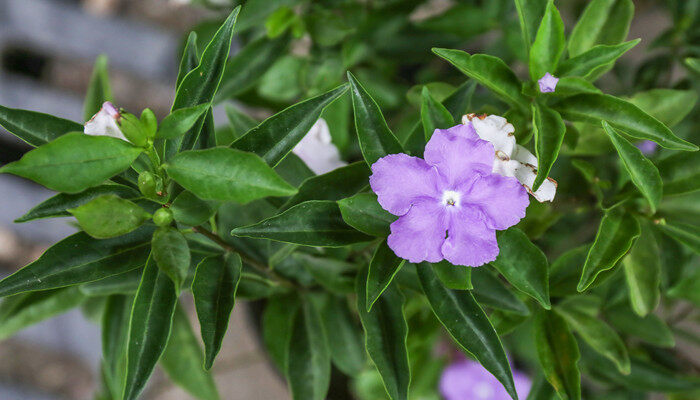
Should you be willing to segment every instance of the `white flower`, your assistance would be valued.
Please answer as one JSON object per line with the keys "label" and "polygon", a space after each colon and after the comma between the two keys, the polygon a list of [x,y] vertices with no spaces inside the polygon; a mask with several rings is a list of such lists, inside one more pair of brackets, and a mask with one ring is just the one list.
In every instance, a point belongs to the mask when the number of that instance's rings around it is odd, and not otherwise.
{"label": "white flower", "polygon": [[532,187],[537,174],[537,159],[530,151],[516,143],[513,133],[515,129],[505,118],[496,115],[480,116],[473,114],[463,115],[462,123],[467,124],[471,123],[480,138],[489,142],[494,146],[495,154],[494,162],[492,171],[501,175],[515,177],[538,202],[551,201],[555,198],[557,182],[549,177],[541,184],[537,191],[533,192]]}
{"label": "white flower", "polygon": [[348,164],[341,160],[339,151],[332,142],[330,132],[328,125],[324,119],[319,118],[309,131],[295,147],[292,152],[300,157],[315,174],[322,174],[343,166]]}
{"label": "white flower", "polygon": [[89,135],[98,136],[108,136],[125,140],[127,140],[123,134],[118,124],[118,121],[121,116],[116,107],[110,102],[106,100],[98,113],[93,116],[90,120],[85,123],[84,128],[84,133]]}

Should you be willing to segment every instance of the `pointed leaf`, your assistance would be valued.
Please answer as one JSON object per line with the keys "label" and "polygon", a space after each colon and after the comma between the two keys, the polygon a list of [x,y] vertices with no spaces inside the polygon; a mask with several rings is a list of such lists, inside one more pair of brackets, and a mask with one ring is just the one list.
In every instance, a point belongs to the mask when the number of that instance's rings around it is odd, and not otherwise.
{"label": "pointed leaf", "polygon": [[622,260],[631,304],[634,311],[642,317],[652,312],[658,304],[660,299],[660,292],[659,288],[660,284],[661,270],[660,251],[654,235],[648,222],[644,221],[640,221],[641,233],[628,255]]}
{"label": "pointed leaf", "polygon": [[535,321],[535,340],[539,361],[547,380],[553,387],[561,399],[570,400],[581,400],[580,373],[577,365],[580,355],[577,343],[566,322],[563,318],[554,312],[540,310],[537,314]]}
{"label": "pointed leaf", "polygon": [[406,260],[397,257],[394,253],[388,246],[385,239],[376,249],[370,262],[366,284],[366,299],[367,311],[369,312],[374,304],[388,287],[396,274],[402,267]]}
{"label": "pointed leaf", "polygon": [[292,323],[296,316],[299,305],[298,297],[292,295],[272,296],[267,302],[262,317],[262,338],[266,349],[276,367],[284,373],[287,362],[287,351],[289,346],[292,330]]}
{"label": "pointed leaf", "polygon": [[507,288],[503,282],[486,268],[475,268],[471,273],[471,280],[473,287],[472,292],[475,298],[481,305],[498,309],[522,315],[529,315],[530,312],[527,306],[513,293]]}
{"label": "pointed leaf", "polygon": [[131,313],[133,300],[133,296],[121,295],[113,295],[108,297],[103,314],[101,327],[102,337],[102,370],[105,377],[106,385],[113,399],[118,399],[122,397],[126,366],[126,351],[128,339],[129,327],[129,320]]}
{"label": "pointed leaf", "polygon": [[155,137],[157,139],[173,139],[183,135],[189,131],[206,111],[209,109],[210,105],[206,103],[195,106],[183,108],[174,111],[166,117],[161,122]]}
{"label": "pointed leaf", "polygon": [[94,115],[100,111],[104,102],[112,100],[112,96],[107,67],[108,61],[106,55],[100,55],[96,58],[88,87],[84,104],[84,113],[83,113],[85,121],[90,120]]}
{"label": "pointed leaf", "polygon": [[672,332],[662,319],[652,313],[641,318],[626,303],[604,310],[605,319],[617,330],[626,335],[637,337],[646,342],[659,347],[673,347],[675,343]]}
{"label": "pointed leaf", "polygon": [[421,99],[421,119],[424,131],[426,141],[428,141],[436,129],[446,129],[455,125],[455,120],[447,109],[431,95],[427,86],[424,86],[422,90]]}
{"label": "pointed leaf", "polygon": [[354,376],[360,373],[365,365],[366,354],[360,328],[357,323],[355,315],[352,313],[345,298],[334,296],[328,296],[329,298],[321,311],[322,318],[327,338],[333,338],[328,340],[333,363],[344,373],[349,376]]}
{"label": "pointed leaf", "polygon": [[547,5],[547,0],[515,0],[515,4],[518,15],[523,40],[528,50],[530,47],[532,42],[535,38],[536,32],[540,23],[541,18]]}
{"label": "pointed leaf", "polygon": [[390,231],[389,225],[395,221],[397,217],[389,213],[380,206],[374,193],[360,193],[356,195],[337,201],[344,221],[349,225],[362,232],[374,236],[385,237],[389,235]]}
{"label": "pointed leaf", "polygon": [[360,161],[334,170],[324,174],[311,177],[303,181],[299,189],[298,193],[288,200],[281,208],[281,211],[308,200],[339,200],[355,194],[368,185],[369,176],[371,172],[366,163]]}
{"label": "pointed leaf", "polygon": [[96,297],[125,294],[126,295],[132,295],[137,291],[143,272],[142,268],[138,268],[132,270],[95,281],[86,283],[79,286],[81,292],[88,296]]}
{"label": "pointed leaf", "polygon": [[536,191],[548,176],[551,169],[558,156],[566,132],[566,128],[560,114],[540,102],[535,102],[532,107],[533,117],[532,123],[535,142],[535,147],[538,163],[537,175],[531,190]]}
{"label": "pointed leaf", "polygon": [[596,77],[602,68],[608,68],[613,65],[616,60],[639,43],[641,38],[615,45],[598,45],[579,55],[569,59],[561,63],[557,70],[558,76],[573,76],[591,79]]}
{"label": "pointed leaf", "polygon": [[537,80],[543,77],[547,72],[554,73],[565,46],[564,25],[558,10],[555,6],[553,0],[550,0],[547,5],[529,54],[529,64],[530,76],[533,81]]}
{"label": "pointed leaf", "polygon": [[614,45],[619,43],[626,38],[633,15],[634,11],[634,6],[632,0],[592,0],[587,6],[574,28],[569,38],[568,49],[571,57],[575,57],[591,48],[596,44]]}
{"label": "pointed leaf", "polygon": [[685,245],[696,253],[700,255],[700,228],[697,226],[673,221],[667,222],[658,225],[664,233],[681,243]]}
{"label": "pointed leaf", "polygon": [[191,257],[188,244],[183,234],[173,227],[161,227],[154,233],[151,244],[152,250],[152,258],[160,270],[167,274],[174,283],[177,291],[181,290],[182,285],[186,278],[190,265]]}
{"label": "pointed leaf", "polygon": [[197,33],[193,31],[188,36],[183,52],[179,66],[178,74],[175,87],[178,88],[187,74],[192,70],[198,66],[200,58],[197,47]]}
{"label": "pointed leaf", "polygon": [[80,292],[77,287],[72,287],[19,294],[5,299],[0,305],[0,341],[13,335],[20,330],[67,311],[81,304],[85,299],[85,295]]}
{"label": "pointed leaf", "polygon": [[33,146],[40,146],[49,142],[69,132],[79,131],[83,131],[83,125],[72,121],[60,118],[47,114],[26,110],[8,108],[0,105],[0,125],[13,135]]}

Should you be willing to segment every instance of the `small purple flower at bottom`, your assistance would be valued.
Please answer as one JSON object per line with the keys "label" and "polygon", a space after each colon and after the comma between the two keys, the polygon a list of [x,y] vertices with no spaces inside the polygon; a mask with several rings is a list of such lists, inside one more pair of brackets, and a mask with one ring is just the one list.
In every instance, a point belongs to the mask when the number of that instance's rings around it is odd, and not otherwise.
{"label": "small purple flower at bottom", "polygon": [[446,259],[452,264],[477,267],[495,259],[499,252],[495,231],[507,229],[524,217],[529,201],[527,192],[515,178],[492,173],[495,152],[492,144],[479,138],[472,126],[461,124],[445,130],[437,129],[426,146],[423,159],[402,154],[394,154],[383,157],[371,166],[370,188],[377,194],[379,203],[384,209],[400,218],[391,224],[391,233],[387,240],[388,246],[400,257],[415,263],[423,261],[436,262]]}
{"label": "small purple flower at bottom", "polygon": [[[443,372],[439,383],[440,391],[445,400],[511,400],[511,398],[498,380],[486,370],[478,363],[474,361],[465,359],[450,364]],[[528,376],[517,370],[513,370],[513,375],[516,391],[519,398],[523,399],[527,397],[531,388],[532,383]]]}
{"label": "small purple flower at bottom", "polygon": [[636,143],[636,147],[645,155],[653,155],[656,151],[658,146],[655,142],[648,140],[643,140],[643,141]]}
{"label": "small purple flower at bottom", "polygon": [[538,81],[539,87],[541,93],[547,93],[554,92],[558,83],[559,79],[555,77],[548,72],[542,77]]}

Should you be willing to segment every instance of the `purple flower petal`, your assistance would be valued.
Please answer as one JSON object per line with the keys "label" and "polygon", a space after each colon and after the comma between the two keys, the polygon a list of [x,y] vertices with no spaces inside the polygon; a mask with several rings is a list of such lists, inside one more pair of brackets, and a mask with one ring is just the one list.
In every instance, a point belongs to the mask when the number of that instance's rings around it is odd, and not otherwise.
{"label": "purple flower petal", "polygon": [[554,92],[556,88],[559,78],[555,77],[548,72],[542,77],[538,80],[539,88],[542,93],[547,93]]}
{"label": "purple flower petal", "polygon": [[[468,359],[463,359],[449,365],[443,372],[440,381],[440,391],[446,400],[511,400],[501,383],[492,375],[476,362]],[[524,374],[517,370],[513,370],[513,376],[516,389],[519,397],[523,399],[527,397],[532,385],[530,379]]]}
{"label": "purple flower petal", "polygon": [[432,199],[424,198],[415,202],[407,213],[391,224],[391,233],[387,239],[387,243],[397,256],[408,260],[414,264],[422,261],[437,262],[443,259],[441,248],[445,239],[445,233],[447,229],[447,214],[445,209],[439,201]]}
{"label": "purple flower petal", "polygon": [[407,213],[415,199],[422,197],[429,197],[437,199],[441,194],[437,187],[438,181],[437,171],[420,158],[409,156],[405,154],[393,154],[384,157],[375,162],[371,167],[373,173],[370,177],[370,185],[372,189],[378,196],[378,201],[383,208],[398,217]]}
{"label": "purple flower petal", "polygon": [[477,138],[473,140],[452,134],[449,130],[436,130],[425,148],[424,155],[426,163],[436,167],[441,176],[446,180],[447,187],[442,189],[449,189],[460,183],[473,177],[474,170],[485,174],[491,172],[495,155],[493,147],[489,142]]}
{"label": "purple flower petal", "polygon": [[643,140],[643,141],[636,143],[636,147],[645,155],[651,155],[655,153],[658,146],[655,142],[648,140]]}
{"label": "purple flower petal", "polygon": [[469,123],[459,124],[454,126],[447,129],[436,129],[433,134],[434,137],[437,133],[445,134],[451,136],[455,136],[460,137],[471,140],[479,140],[480,138],[470,121]]}
{"label": "purple flower petal", "polygon": [[444,258],[454,265],[459,265],[477,267],[489,262],[495,260],[499,252],[495,231],[487,226],[481,218],[479,211],[471,207],[465,206],[451,215],[451,219],[448,229],[448,234],[442,246],[441,251]]}
{"label": "purple flower petal", "polygon": [[503,230],[518,223],[525,215],[529,200],[528,194],[523,186],[514,177],[506,177],[496,174],[489,174],[475,180],[471,187],[460,190],[465,193],[462,199],[463,204],[472,206],[481,210],[486,226],[491,229]]}

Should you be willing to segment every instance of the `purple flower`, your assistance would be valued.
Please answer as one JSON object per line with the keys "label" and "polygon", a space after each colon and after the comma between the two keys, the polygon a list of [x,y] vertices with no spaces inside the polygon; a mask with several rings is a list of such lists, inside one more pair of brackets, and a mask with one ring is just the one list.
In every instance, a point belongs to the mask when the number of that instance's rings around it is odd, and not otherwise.
{"label": "purple flower", "polygon": [[548,72],[542,77],[538,81],[539,86],[542,93],[547,93],[554,92],[558,82],[560,79],[555,77]]}
{"label": "purple flower", "polygon": [[636,147],[645,155],[651,155],[655,153],[658,146],[655,142],[648,140],[643,140],[643,141],[636,143]]}
{"label": "purple flower", "polygon": [[[449,365],[443,372],[439,383],[441,395],[447,400],[512,400],[499,381],[479,364],[473,360],[463,359]],[[517,370],[513,370],[513,376],[516,389],[519,398],[526,398],[531,388],[531,381],[526,375]]]}
{"label": "purple flower", "polygon": [[499,252],[495,232],[512,226],[525,216],[525,210],[529,203],[528,193],[515,178],[491,172],[495,156],[493,144],[479,138],[472,126],[461,124],[445,130],[437,129],[426,146],[423,159],[402,154],[394,154],[383,157],[372,165],[371,188],[377,194],[380,205],[386,210],[400,218],[392,224],[388,244],[395,254],[414,263],[423,261],[438,262],[445,259],[455,265],[478,266],[494,260]]}

